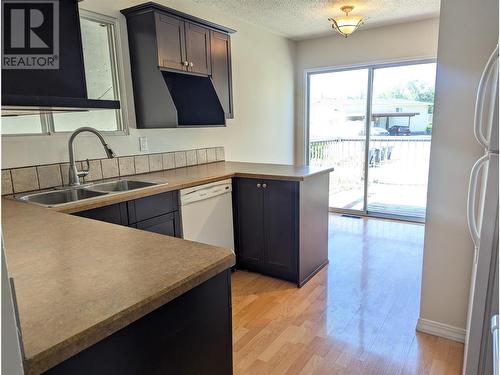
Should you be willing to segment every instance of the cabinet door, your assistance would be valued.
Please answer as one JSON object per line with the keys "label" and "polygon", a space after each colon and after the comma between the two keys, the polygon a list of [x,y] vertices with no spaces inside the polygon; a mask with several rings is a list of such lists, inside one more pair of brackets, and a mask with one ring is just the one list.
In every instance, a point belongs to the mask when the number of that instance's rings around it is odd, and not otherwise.
{"label": "cabinet door", "polygon": [[118,203],[120,204],[115,204],[97,208],[79,212],[73,214],[76,216],[84,217],[96,220],[115,224],[124,225],[128,225],[127,210],[126,203]]}
{"label": "cabinet door", "polygon": [[260,183],[259,180],[235,178],[236,188],[234,196],[235,203],[236,241],[236,253],[238,265],[247,268],[258,270],[261,265],[264,242],[263,203],[263,189],[256,186]]}
{"label": "cabinet door", "polygon": [[185,34],[184,25],[184,21],[177,18],[165,15],[160,13],[155,13],[156,25],[156,31],[158,54],[158,65],[161,67],[183,71],[187,70],[186,64]]}
{"label": "cabinet door", "polygon": [[298,240],[299,224],[298,220],[299,198],[299,191],[298,182],[270,180],[262,180],[262,189],[264,192],[264,213],[263,217],[265,232],[263,262],[265,265],[267,274],[296,282],[298,273],[297,263],[298,259]]}
{"label": "cabinet door", "polygon": [[230,42],[230,35],[213,31],[210,31],[211,52],[212,74],[212,79],[218,96],[227,118],[233,118],[232,87],[231,57]]}
{"label": "cabinet door", "polygon": [[187,22],[185,22],[186,42],[186,48],[188,64],[188,71],[208,75],[212,74],[211,73],[210,44],[210,33],[209,29]]}
{"label": "cabinet door", "polygon": [[138,229],[152,232],[172,236],[181,238],[180,228],[180,224],[179,215],[178,211],[170,213],[136,223],[135,227]]}

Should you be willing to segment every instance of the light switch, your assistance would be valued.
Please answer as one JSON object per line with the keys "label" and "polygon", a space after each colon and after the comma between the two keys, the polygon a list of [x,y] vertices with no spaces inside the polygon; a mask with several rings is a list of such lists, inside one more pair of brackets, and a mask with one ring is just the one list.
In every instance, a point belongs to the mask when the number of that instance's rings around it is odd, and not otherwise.
{"label": "light switch", "polygon": [[147,137],[139,137],[140,151],[147,151],[149,150],[148,145],[148,141]]}

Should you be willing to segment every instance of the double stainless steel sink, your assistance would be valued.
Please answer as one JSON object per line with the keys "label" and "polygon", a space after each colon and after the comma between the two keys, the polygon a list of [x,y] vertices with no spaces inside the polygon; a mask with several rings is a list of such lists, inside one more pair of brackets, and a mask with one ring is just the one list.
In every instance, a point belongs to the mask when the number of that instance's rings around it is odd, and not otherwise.
{"label": "double stainless steel sink", "polygon": [[115,181],[91,185],[87,188],[93,191],[106,193],[111,192],[119,192],[133,190],[150,186],[157,185],[154,183],[141,181],[127,180],[119,180]]}
{"label": "double stainless steel sink", "polygon": [[116,181],[99,183],[75,187],[71,187],[45,192],[29,194],[19,197],[18,199],[28,202],[37,204],[49,207],[57,205],[101,196],[112,193],[123,192],[147,187],[157,185],[154,183],[141,181],[125,180],[118,180]]}

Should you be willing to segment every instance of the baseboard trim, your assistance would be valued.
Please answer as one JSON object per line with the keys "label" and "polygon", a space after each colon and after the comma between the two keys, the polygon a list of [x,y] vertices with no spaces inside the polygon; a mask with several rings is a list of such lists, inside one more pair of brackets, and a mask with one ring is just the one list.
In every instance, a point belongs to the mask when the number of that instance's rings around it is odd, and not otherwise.
{"label": "baseboard trim", "polygon": [[311,273],[303,280],[298,282],[297,284],[298,288],[301,288],[303,286],[314,276],[322,269],[328,264],[329,264],[329,260],[327,259],[323,262]]}
{"label": "baseboard trim", "polygon": [[426,319],[419,318],[417,324],[416,329],[417,331],[441,337],[455,341],[463,343],[465,342],[466,330],[462,328],[457,327]]}

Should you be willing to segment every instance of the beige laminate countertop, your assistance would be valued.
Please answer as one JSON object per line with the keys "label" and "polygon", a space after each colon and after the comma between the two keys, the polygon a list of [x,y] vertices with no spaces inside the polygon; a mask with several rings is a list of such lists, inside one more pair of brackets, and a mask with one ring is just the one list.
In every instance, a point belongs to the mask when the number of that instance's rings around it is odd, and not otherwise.
{"label": "beige laminate countertop", "polygon": [[99,207],[169,191],[182,189],[232,177],[242,177],[268,179],[274,179],[294,181],[301,181],[314,175],[331,172],[334,168],[325,168],[305,166],[233,162],[226,161],[162,171],[123,177],[123,179],[153,182],[157,185],[130,191],[109,194],[101,196],[63,204],[52,207],[51,209],[61,212],[71,213]]}
{"label": "beige laminate countertop", "polygon": [[235,261],[234,253],[230,250],[56,212],[40,207],[8,199],[2,199],[2,225],[9,276],[14,278],[25,356],[27,374],[39,374],[106,337],[233,265]]}
{"label": "beige laminate countertop", "polygon": [[283,165],[230,162],[208,164],[131,176],[126,179],[154,182],[158,185],[126,192],[115,193],[56,206],[50,209],[9,199],[2,199],[2,224],[9,275],[14,278],[28,375],[37,374],[48,369],[90,346],[233,265],[235,261],[234,253],[230,250],[65,214],[103,206],[173,190],[181,189],[236,176],[243,177],[300,181],[317,174],[330,172],[332,168],[299,167]]}

